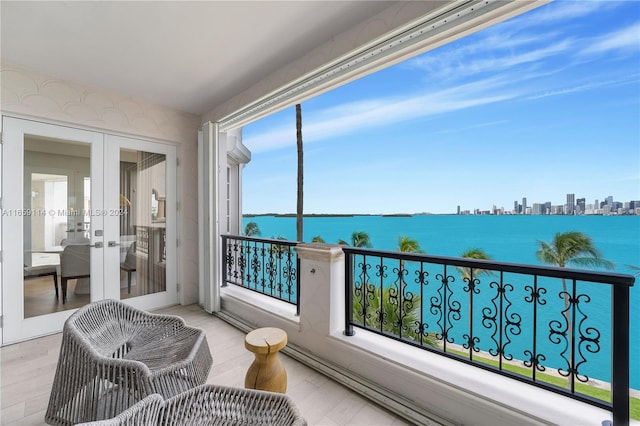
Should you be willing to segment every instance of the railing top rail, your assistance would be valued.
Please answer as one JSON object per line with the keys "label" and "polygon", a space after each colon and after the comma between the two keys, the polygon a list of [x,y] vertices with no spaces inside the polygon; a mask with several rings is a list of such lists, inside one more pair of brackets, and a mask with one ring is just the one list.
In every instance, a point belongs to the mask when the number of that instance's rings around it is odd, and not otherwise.
{"label": "railing top rail", "polygon": [[564,278],[572,280],[592,282],[630,287],[634,285],[635,279],[632,275],[615,273],[594,271],[548,266],[537,266],[514,263],[485,260],[439,256],[392,251],[387,251],[364,248],[359,248],[344,246],[343,250],[345,254],[361,254],[367,256],[372,256],[428,263],[451,265],[460,267],[499,271],[559,278]]}
{"label": "railing top rail", "polygon": [[291,246],[295,246],[300,243],[293,241],[277,239],[259,238],[253,237],[227,234],[225,235],[221,235],[221,239],[230,239],[248,241],[266,243]]}

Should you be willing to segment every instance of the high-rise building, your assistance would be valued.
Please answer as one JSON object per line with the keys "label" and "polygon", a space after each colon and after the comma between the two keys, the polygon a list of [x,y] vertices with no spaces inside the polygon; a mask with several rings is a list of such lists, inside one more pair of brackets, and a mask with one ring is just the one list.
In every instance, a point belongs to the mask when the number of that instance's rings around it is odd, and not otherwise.
{"label": "high-rise building", "polygon": [[613,200],[613,196],[607,196],[605,200],[605,204],[611,208],[613,208],[614,201]]}
{"label": "high-rise building", "polygon": [[522,214],[526,214],[527,206],[527,198],[525,197],[523,197],[522,202]]}
{"label": "high-rise building", "polygon": [[586,209],[586,198],[580,198],[576,200],[576,214],[584,214]]}
{"label": "high-rise building", "polygon": [[515,201],[514,202],[514,207],[513,212],[514,214],[518,214],[520,212],[519,209],[519,204],[517,200]]}
{"label": "high-rise building", "polygon": [[575,214],[575,194],[567,194],[567,199],[565,212],[567,215],[571,215]]}

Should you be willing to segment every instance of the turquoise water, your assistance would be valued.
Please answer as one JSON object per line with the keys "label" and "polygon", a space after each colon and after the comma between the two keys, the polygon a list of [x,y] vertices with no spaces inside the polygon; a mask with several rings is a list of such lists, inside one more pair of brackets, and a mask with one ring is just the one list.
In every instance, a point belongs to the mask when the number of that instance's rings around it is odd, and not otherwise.
{"label": "turquoise water", "polygon": [[[640,216],[479,216],[430,215],[405,217],[362,216],[346,217],[320,217],[304,218],[304,240],[309,241],[318,234],[328,243],[334,243],[341,239],[349,242],[353,231],[363,231],[368,233],[374,248],[382,250],[396,250],[399,237],[405,235],[417,240],[425,252],[433,255],[456,256],[473,247],[481,248],[495,260],[540,265],[535,256],[538,240],[550,242],[556,232],[577,231],[590,235],[603,257],[617,264],[615,272],[634,274],[626,265],[640,266]],[[631,363],[630,380],[632,389],[640,389],[640,284],[636,283],[631,289],[631,303],[630,340]],[[250,221],[257,222],[263,238],[282,237],[288,240],[295,240],[295,217],[258,216],[244,219],[244,224]],[[609,303],[608,291],[596,286],[590,292],[594,298],[588,313],[590,318],[599,319],[608,323]],[[592,376],[608,381],[608,372],[591,372]],[[610,337],[603,332],[602,340],[604,348]],[[599,309],[596,300],[606,305]]]}

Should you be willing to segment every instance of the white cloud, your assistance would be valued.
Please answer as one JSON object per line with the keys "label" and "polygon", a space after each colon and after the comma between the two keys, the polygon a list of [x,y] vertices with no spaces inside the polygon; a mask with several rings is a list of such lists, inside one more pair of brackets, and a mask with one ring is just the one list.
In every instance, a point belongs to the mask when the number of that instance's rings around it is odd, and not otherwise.
{"label": "white cloud", "polygon": [[636,76],[630,79],[614,80],[594,82],[561,89],[551,90],[538,94],[533,95],[526,98],[528,100],[539,99],[547,97],[582,92],[602,87],[633,83],[634,84],[638,84],[638,78]]}
{"label": "white cloud", "polygon": [[[625,83],[612,80],[582,84],[562,88],[546,87],[544,92],[526,84],[550,75],[561,73],[581,62],[592,60],[584,57],[580,60],[572,57],[579,52],[593,52],[631,46],[639,43],[640,23],[595,39],[567,38],[553,29],[534,35],[531,26],[543,22],[552,22],[558,26],[561,19],[572,20],[596,12],[604,7],[617,7],[599,2],[562,2],[547,11],[517,18],[518,26],[511,21],[467,43],[459,43],[453,48],[444,47],[404,63],[403,68],[417,68],[425,70],[430,85],[452,85],[439,90],[400,96],[388,96],[354,101],[303,114],[303,137],[306,144],[354,133],[376,126],[382,126],[507,100],[520,96],[529,100],[584,91],[607,85]],[[244,143],[254,152],[265,152],[295,144],[295,123],[292,115],[285,121],[258,135],[245,135]],[[458,82],[474,75],[493,75],[464,85]],[[555,59],[559,56],[565,58],[560,64]],[[562,84],[562,78],[556,82]]]}
{"label": "white cloud", "polygon": [[465,44],[461,42],[450,48],[444,48],[427,53],[407,62],[405,67],[424,70],[428,79],[458,80],[479,74],[502,72],[516,66],[539,63],[553,57],[576,49],[577,40],[568,38],[557,40],[559,34],[551,32],[534,36],[530,34],[517,34],[505,31],[491,33],[484,37]]}
{"label": "white cloud", "polygon": [[504,25],[506,28],[509,24],[515,27],[526,26],[536,26],[544,24],[556,23],[558,21],[573,20],[584,17],[588,15],[601,12],[603,9],[614,8],[618,6],[615,2],[574,0],[576,1],[558,1],[548,6],[543,6],[539,9],[535,10],[513,20]]}
{"label": "white cloud", "polygon": [[[512,55],[496,58],[482,59],[471,61],[469,65],[465,66],[469,73],[493,72],[497,72],[520,65],[543,61],[552,56],[558,55],[571,49],[574,44],[572,40],[564,40],[546,47]],[[460,70],[464,73],[464,69]]]}
{"label": "white cloud", "polygon": [[[303,135],[305,144],[311,143],[357,132],[364,128],[387,125],[409,120],[441,114],[515,98],[517,93],[500,91],[506,82],[496,78],[491,78],[430,93],[424,93],[406,97],[387,97],[347,103],[308,115],[303,119]],[[272,130],[244,139],[244,144],[253,152],[260,152],[272,150],[295,144],[294,124],[290,122]]]}
{"label": "white cloud", "polygon": [[449,134],[466,132],[470,130],[498,125],[501,124],[505,124],[509,122],[508,120],[499,120],[495,121],[487,122],[483,123],[479,123],[471,126],[461,127],[457,127],[453,129],[450,129],[432,132],[433,135],[442,134]]}
{"label": "white cloud", "polygon": [[600,37],[591,40],[586,48],[581,52],[586,54],[607,52],[613,50],[640,50],[640,22],[614,32],[606,34]]}

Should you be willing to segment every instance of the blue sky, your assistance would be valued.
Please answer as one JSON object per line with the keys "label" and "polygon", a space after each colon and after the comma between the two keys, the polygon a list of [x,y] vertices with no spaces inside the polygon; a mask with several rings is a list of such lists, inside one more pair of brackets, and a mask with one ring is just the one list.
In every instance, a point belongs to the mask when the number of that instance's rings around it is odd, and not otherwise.
{"label": "blue sky", "polygon": [[[588,204],[612,194],[616,201],[640,200],[640,1],[557,1],[328,92],[302,103],[305,181],[304,213],[455,213],[458,204],[463,209],[513,208],[513,202],[527,196],[528,205],[550,201],[555,205],[564,203],[568,192],[587,199]],[[243,127],[243,141],[253,155],[243,174],[243,213],[288,213],[296,211],[296,160],[295,111],[292,107]]]}

